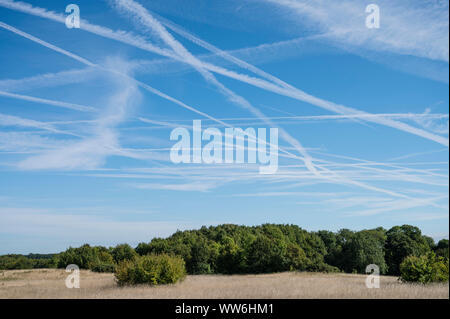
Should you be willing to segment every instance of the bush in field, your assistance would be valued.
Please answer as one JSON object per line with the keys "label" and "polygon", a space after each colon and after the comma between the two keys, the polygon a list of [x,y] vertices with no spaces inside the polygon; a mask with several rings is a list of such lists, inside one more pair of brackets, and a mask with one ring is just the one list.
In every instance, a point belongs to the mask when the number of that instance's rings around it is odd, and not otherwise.
{"label": "bush in field", "polygon": [[404,259],[404,260],[400,265],[401,280],[405,282],[416,282],[426,284],[424,283],[437,282],[445,282],[449,280],[449,260],[442,257],[436,256],[434,252],[430,252],[425,255],[419,256],[410,256]]}
{"label": "bush in field", "polygon": [[133,260],[124,260],[116,267],[115,276],[119,285],[124,285],[147,284],[153,285],[166,284],[173,284],[185,278],[186,274],[185,263],[182,258],[165,254],[157,255],[152,254],[134,258]]}

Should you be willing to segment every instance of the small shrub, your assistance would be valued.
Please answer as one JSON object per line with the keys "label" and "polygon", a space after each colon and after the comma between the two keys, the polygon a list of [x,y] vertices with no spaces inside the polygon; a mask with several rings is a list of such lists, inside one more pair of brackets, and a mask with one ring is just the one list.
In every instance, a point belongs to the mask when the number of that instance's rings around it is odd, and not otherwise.
{"label": "small shrub", "polygon": [[116,267],[115,276],[119,285],[124,285],[147,284],[153,285],[166,284],[173,284],[185,278],[186,274],[185,261],[180,257],[174,256],[170,256],[166,254],[156,255],[152,254],[134,258],[133,260],[124,260]]}
{"label": "small shrub", "polygon": [[401,280],[405,282],[416,282],[426,284],[424,283],[437,282],[445,282],[449,280],[449,260],[442,257],[438,257],[432,252],[418,257],[414,256],[410,256],[404,259],[404,261],[400,264]]}

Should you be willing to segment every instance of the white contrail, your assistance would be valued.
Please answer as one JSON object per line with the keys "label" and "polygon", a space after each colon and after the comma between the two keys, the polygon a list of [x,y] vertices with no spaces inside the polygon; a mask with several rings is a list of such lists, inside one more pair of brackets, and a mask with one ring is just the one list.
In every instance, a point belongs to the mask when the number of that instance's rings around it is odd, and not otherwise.
{"label": "white contrail", "polygon": [[[351,184],[368,189],[370,189],[376,191],[382,192],[398,197],[404,197],[405,195],[381,189],[368,185],[362,184],[364,183],[354,182],[349,180],[345,180],[344,183],[348,183]],[[103,67],[103,69],[116,74],[121,74],[122,76],[126,76],[116,71],[105,69]],[[224,124],[223,122],[219,121],[216,119],[212,118],[213,120],[222,124]],[[340,176],[339,178],[340,182],[344,182]],[[334,173],[332,174],[336,177],[339,177]],[[141,83],[137,81],[133,79],[137,83]],[[325,168],[320,167],[323,169]],[[4,1],[2,0],[0,0],[0,1]],[[58,51],[61,52],[63,51]],[[141,85],[143,84],[142,82]]]}
{"label": "white contrail", "polygon": [[[315,97],[295,88],[280,87],[264,80],[254,78],[233,72],[217,66],[204,62],[199,65],[195,61],[191,61],[197,66],[208,70],[249,84],[275,93],[293,98],[340,114],[357,113],[367,114],[367,112],[358,111],[358,110]],[[175,54],[170,51],[159,48],[149,43],[144,39],[123,31],[116,32],[104,27],[91,24],[82,19],[81,29],[101,36],[128,44],[144,50],[187,63],[184,59]],[[449,145],[449,140],[441,136],[434,134],[428,132],[397,121],[383,118],[371,118],[366,120],[368,121],[390,127],[437,142],[448,147]],[[7,8],[59,22],[65,24],[65,18],[64,16],[42,8],[34,7],[30,4],[8,0],[0,0],[0,5]]]}
{"label": "white contrail", "polygon": [[[97,167],[102,164],[107,156],[116,155],[134,157],[130,152],[121,149],[115,127],[122,122],[126,115],[127,109],[132,102],[137,91],[137,85],[131,81],[126,81],[121,77],[117,76],[115,81],[118,89],[106,102],[105,111],[102,117],[98,118],[98,125],[94,128],[93,135],[74,143],[66,143],[55,150],[51,150],[28,158],[18,163],[18,167],[22,169],[65,169],[90,168]],[[122,69],[126,69],[126,65],[116,58],[111,64]]]}
{"label": "white contrail", "polygon": [[[179,127],[185,128],[192,131],[192,125],[177,124],[173,122],[161,121],[154,120],[146,118],[140,117],[137,119],[142,122],[151,124],[160,125],[164,127],[178,128]],[[278,148],[281,153],[277,156],[293,159],[303,159],[286,151],[286,148],[281,148],[277,145],[262,140],[256,137],[247,136],[248,139],[263,143],[268,146]],[[230,135],[225,132],[224,135],[226,137],[230,137],[231,139],[236,138],[236,140],[245,140],[245,136],[237,136],[233,134]],[[233,147],[233,145],[230,146]]]}
{"label": "white contrail", "polygon": [[[168,57],[172,57],[176,56],[171,51],[159,48],[147,42],[142,38],[131,33],[123,31],[114,31],[105,27],[91,24],[88,21],[81,19],[81,29],[100,36],[118,41],[146,50]],[[30,4],[21,1],[16,2],[9,0],[0,0],[0,5],[9,9],[18,11],[65,24],[66,16],[39,7],[35,7]]]}
{"label": "white contrail", "polygon": [[[239,59],[207,42],[193,35],[171,22],[162,18],[162,22],[165,26],[194,43],[227,60],[239,66],[273,82],[286,89],[293,90],[296,94],[297,97],[302,99],[307,98],[309,103],[317,105],[338,113],[351,113],[357,111],[342,106],[330,104],[331,102],[316,99],[312,96],[304,95],[305,93],[292,86],[278,78],[244,61]],[[392,127],[433,140],[444,145],[448,146],[448,139],[439,136],[403,123],[395,121],[368,113],[358,111],[360,114],[360,119],[364,118],[369,121],[385,125]],[[225,69],[219,68],[221,74],[225,75],[224,73]],[[245,82],[246,82],[244,78],[239,78]],[[270,90],[275,88],[274,87],[270,88],[266,87]],[[259,87],[263,88],[262,83]],[[252,85],[257,83],[248,83]],[[238,79],[237,75],[234,79]]]}
{"label": "white contrail", "polygon": [[[267,117],[268,119],[273,120],[287,120],[310,121],[319,121],[334,120],[357,119],[364,119],[370,117],[382,117],[396,119],[405,119],[414,120],[422,118],[427,119],[448,119],[450,114],[436,113],[377,113],[375,114],[357,114],[335,115],[323,115],[301,116],[294,115],[288,116],[279,116]],[[239,121],[256,120],[252,117],[234,117],[232,118],[219,118],[220,120],[225,121]],[[191,121],[189,120],[182,120],[184,119],[176,120],[171,119],[167,121],[179,122],[186,121]]]}
{"label": "white contrail", "polygon": [[[222,58],[254,73],[281,86],[282,87],[291,88],[293,87],[276,77],[262,70],[257,67],[246,62],[226,52],[203,40],[188,32],[179,26],[168,20],[162,17],[157,16],[165,26],[173,31],[178,34],[209,51]],[[310,39],[320,37],[318,36],[307,38]]]}
{"label": "white contrail", "polygon": [[417,156],[434,153],[445,151],[447,150],[445,149],[441,149],[437,150],[429,151],[425,152],[421,152],[413,153],[401,156],[388,159],[387,162],[398,161],[396,160],[404,159]]}
{"label": "white contrail", "polygon": [[[224,122],[213,117],[208,114],[198,110],[156,89],[125,74],[93,63],[81,57],[62,49],[42,40],[7,25],[9,30],[28,39],[38,43],[48,48],[52,49],[69,57],[74,58],[79,61],[95,68],[121,76],[132,81],[141,87],[150,92],[174,103],[182,107],[205,117],[211,120],[227,127],[232,127],[231,125]],[[0,91],[0,95],[3,94],[6,96],[15,97],[19,96],[23,99],[28,99],[29,101],[42,102],[44,101],[52,103],[55,105],[68,107],[71,105],[67,105],[63,102],[58,102],[46,100]],[[279,147],[280,151],[302,160],[304,161],[304,159],[293,154]],[[16,30],[21,32],[15,32],[11,30]]]}
{"label": "white contrail", "polygon": [[[90,66],[97,67],[101,69],[124,77],[138,84],[142,87],[158,95],[174,102],[182,106],[192,110],[197,113],[205,115],[212,120],[219,123],[224,125],[229,126],[229,125],[206,114],[186,105],[183,103],[147,85],[132,78],[127,75],[114,70],[104,68],[86,60],[85,58],[78,57],[78,61],[82,62],[84,60],[88,62]],[[334,176],[332,177],[322,177],[337,182],[350,184],[374,191],[381,192],[388,194],[392,196],[400,197],[404,198],[405,195],[364,184],[364,183],[353,181],[347,178],[343,178],[335,173],[324,167],[317,166]],[[26,38],[36,42],[46,47],[51,49],[55,48],[60,50],[55,50],[70,57],[74,56],[74,54],[50,44],[40,39],[38,39],[21,31],[18,35],[27,35]],[[27,165],[27,161],[22,164]],[[286,151],[286,153],[291,154]]]}
{"label": "white contrail", "polygon": [[[355,112],[356,110],[337,105],[334,105],[329,102],[324,100],[316,99],[312,96],[308,95],[276,77],[246,62],[241,60],[203,40],[189,33],[173,23],[163,19],[164,25],[187,39],[217,55],[218,55],[231,62],[258,75],[271,81],[286,89],[294,90],[295,96],[290,97],[301,99],[301,100],[305,99],[312,104],[323,107],[334,112],[341,113]],[[360,117],[372,122],[389,126],[395,128],[433,140],[444,145],[448,146],[448,139],[439,136],[403,123],[395,121],[363,112]],[[244,78],[235,73],[233,78],[264,88],[263,83],[257,85],[256,82],[251,83],[247,82]],[[223,75],[226,70],[222,68],[218,68],[215,70]],[[265,87],[269,90],[277,89],[273,87]],[[277,93],[283,94],[279,90]]]}
{"label": "white contrail", "polygon": [[[369,113],[345,106],[336,104],[332,102],[315,97],[304,92],[298,89],[293,90],[287,88],[283,88],[263,80],[238,73],[219,67],[210,64],[202,63],[205,67],[214,72],[261,88],[276,93],[309,103],[333,112],[341,114],[355,114],[366,115],[371,113]],[[416,135],[436,142],[449,147],[449,139],[426,131],[409,125],[404,123],[381,117],[372,117],[368,116],[364,120],[390,127]]]}
{"label": "white contrail", "polygon": [[79,111],[88,112],[97,112],[96,108],[76,104],[58,101],[40,98],[24,95],[12,93],[8,92],[0,91],[0,96],[3,96],[11,98],[19,99],[27,101],[33,102],[60,107]]}
{"label": "white contrail", "polygon": [[[437,183],[420,178],[420,176],[412,176],[404,173],[409,172],[421,173],[419,174],[434,177],[443,178],[446,182],[448,178],[448,175],[438,174],[425,170],[405,168],[401,166],[390,163],[378,163],[357,158],[346,156],[330,154],[325,153],[316,151],[315,153],[322,154],[328,156],[346,159],[354,161],[358,161],[358,163],[338,164],[330,162],[331,166],[340,166],[344,167],[357,168],[361,170],[377,172],[381,178],[397,178],[403,181],[413,182],[427,184],[432,185],[445,186],[448,184]],[[388,167],[393,169],[388,170],[384,169],[380,169],[373,167],[374,165]],[[322,161],[326,163],[326,161]]]}
{"label": "white contrail", "polygon": [[5,114],[0,113],[0,125],[9,126],[31,127],[46,130],[54,133],[61,134],[69,135],[78,137],[82,137],[74,133],[59,130],[54,127],[50,124],[43,122],[23,118]]}
{"label": "white contrail", "polygon": [[[282,87],[289,89],[296,90],[296,88],[292,86],[278,78],[242,60],[235,57],[227,52],[226,52],[203,40],[188,32],[179,26],[168,20],[163,18],[159,17],[164,25],[173,31],[194,43],[222,58],[254,73],[264,78],[277,84]],[[366,118],[370,117],[377,118],[381,118],[384,116],[374,116],[371,114],[367,114]],[[313,36],[309,39],[317,38],[321,38],[323,35],[319,35]],[[363,116],[361,114],[360,120]],[[390,124],[395,124],[391,122]],[[389,124],[388,122],[385,123]]]}
{"label": "white contrail", "polygon": [[[244,98],[238,95],[218,81],[213,74],[203,68],[202,63],[194,56],[165,29],[144,7],[134,1],[124,0],[119,0],[115,2],[119,9],[123,10],[128,14],[135,18],[151,31],[155,31],[163,41],[173,49],[176,54],[177,54],[196,69],[207,81],[213,84],[226,96],[235,104],[248,110],[269,125],[274,126],[272,122],[260,111]],[[312,157],[309,155],[299,141],[294,138],[283,129],[279,128],[281,136],[290,144],[295,147],[304,158],[306,168],[315,174],[319,174],[314,166]]]}
{"label": "white contrail", "polygon": [[27,77],[19,79],[4,79],[0,80],[0,90],[17,92],[18,91],[23,91],[37,88],[46,87],[61,86],[69,84],[85,82],[94,78],[99,71],[94,68],[90,67],[86,67],[81,69],[74,69],[56,72],[54,73],[46,73]]}
{"label": "white contrail", "polygon": [[[324,171],[328,173],[333,176],[323,176],[323,178],[325,178],[329,180],[332,180],[338,183],[344,183],[356,186],[373,191],[379,192],[390,195],[396,197],[404,198],[408,198],[409,200],[409,197],[403,194],[387,190],[377,187],[360,182],[356,181],[354,181],[345,177],[343,177],[328,169],[319,165],[316,165]],[[315,174],[316,176],[321,177],[320,174]],[[191,58],[188,55],[187,59]],[[314,169],[313,173],[315,173],[315,167]],[[305,163],[306,165],[306,160]]]}
{"label": "white contrail", "polygon": [[[230,126],[222,121],[218,120],[211,116],[194,108],[154,88],[127,75],[114,70],[105,68],[99,65],[93,63],[84,58],[55,46],[49,43],[8,25],[0,22],[2,27],[8,30],[46,47],[56,51],[85,64],[89,66],[98,68],[105,71],[131,79],[140,86],[146,90],[183,107],[205,117],[225,126]],[[0,91],[0,95],[32,101],[81,110],[89,110],[84,106],[76,105],[67,103],[41,99],[17,94]]]}
{"label": "white contrail", "polygon": [[21,31],[15,28],[0,21],[0,27],[4,28],[10,31],[29,39],[53,50],[61,53],[71,57],[71,58],[89,66],[93,66],[93,64],[86,60],[78,56],[60,48],[41,40],[31,35]]}

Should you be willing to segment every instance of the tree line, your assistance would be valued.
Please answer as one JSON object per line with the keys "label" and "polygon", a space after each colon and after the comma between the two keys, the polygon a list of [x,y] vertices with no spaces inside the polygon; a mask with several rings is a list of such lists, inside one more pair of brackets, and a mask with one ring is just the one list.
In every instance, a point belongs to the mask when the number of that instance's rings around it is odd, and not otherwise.
{"label": "tree line", "polygon": [[[184,259],[187,274],[250,274],[289,271],[304,271],[364,273],[367,265],[376,263],[381,273],[396,276],[401,275],[403,262],[409,257],[423,258],[419,260],[409,258],[408,262],[418,263],[427,260],[431,266],[426,269],[434,267],[448,276],[449,241],[445,238],[437,243],[430,237],[423,235],[418,227],[409,225],[395,226],[388,230],[381,227],[373,229],[357,231],[342,229],[337,232],[323,231],[309,232],[295,225],[265,224],[258,226],[242,226],[230,224],[216,226],[204,227],[197,230],[178,231],[167,238],[155,238],[147,243],[140,243],[134,248],[127,244],[121,244],[114,247],[91,246],[87,244],[77,248],[69,248],[65,251],[57,254],[41,255],[37,254],[23,255],[8,255],[0,256],[0,269],[60,268],[64,268],[69,264],[76,264],[82,269],[89,269],[100,272],[114,272],[121,262],[134,260],[140,256],[153,255],[162,255],[177,256]],[[439,263],[436,267],[432,265]]]}

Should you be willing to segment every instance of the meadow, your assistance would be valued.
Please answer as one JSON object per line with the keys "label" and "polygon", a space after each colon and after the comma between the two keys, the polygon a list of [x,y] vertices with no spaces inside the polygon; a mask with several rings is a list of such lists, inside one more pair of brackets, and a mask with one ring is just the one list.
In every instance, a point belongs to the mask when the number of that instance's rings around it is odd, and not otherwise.
{"label": "meadow", "polygon": [[6,270],[0,272],[0,298],[103,298],[126,298],[185,299],[222,298],[226,299],[237,298],[247,299],[258,298],[264,298],[309,299],[314,298],[329,299],[362,298],[366,299],[377,298],[400,299],[412,298],[417,299],[449,299],[449,282],[423,285],[419,284],[402,283],[395,276],[380,276],[380,288],[367,289],[365,285],[366,276],[357,274],[297,272],[287,272],[271,274],[245,275],[188,275],[185,280],[176,284],[159,286],[139,285],[131,287],[121,287],[117,285],[113,273],[97,273],[86,270],[80,270],[80,289],[68,289],[65,285],[65,279],[68,274],[62,269],[31,269],[29,270]]}

